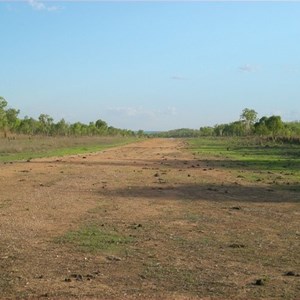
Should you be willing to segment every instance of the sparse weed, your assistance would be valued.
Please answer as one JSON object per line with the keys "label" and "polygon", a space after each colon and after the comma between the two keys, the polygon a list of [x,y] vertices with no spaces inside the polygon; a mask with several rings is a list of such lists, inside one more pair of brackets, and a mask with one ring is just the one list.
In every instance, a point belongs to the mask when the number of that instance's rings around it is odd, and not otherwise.
{"label": "sparse weed", "polygon": [[56,242],[66,244],[71,244],[84,252],[107,252],[112,253],[119,252],[124,246],[132,241],[132,237],[126,237],[115,232],[109,231],[95,225],[90,225],[80,229],[76,231],[72,231],[68,232],[63,236],[57,239]]}
{"label": "sparse weed", "polygon": [[101,151],[105,149],[126,144],[137,141],[137,138],[111,137],[35,137],[31,137],[19,136],[17,139],[13,140],[0,139],[0,162],[26,160],[35,158],[70,155]]}

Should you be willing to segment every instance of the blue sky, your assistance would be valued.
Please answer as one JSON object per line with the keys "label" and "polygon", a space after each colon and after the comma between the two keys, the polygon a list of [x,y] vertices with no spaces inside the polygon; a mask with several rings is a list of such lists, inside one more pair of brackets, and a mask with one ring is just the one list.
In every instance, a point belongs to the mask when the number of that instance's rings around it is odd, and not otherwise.
{"label": "blue sky", "polygon": [[101,118],[114,127],[133,129],[162,130],[186,127],[192,128],[236,121],[245,107],[255,109],[260,116],[278,114],[286,121],[300,120],[300,2],[233,2],[229,1],[217,2],[210,1],[202,2],[136,2],[82,2],[39,1],[33,0],[16,2],[8,1],[0,2],[0,93],[12,107],[20,109],[22,114],[37,117],[41,113],[47,113],[57,121],[62,118],[72,122],[79,121],[87,123]]}

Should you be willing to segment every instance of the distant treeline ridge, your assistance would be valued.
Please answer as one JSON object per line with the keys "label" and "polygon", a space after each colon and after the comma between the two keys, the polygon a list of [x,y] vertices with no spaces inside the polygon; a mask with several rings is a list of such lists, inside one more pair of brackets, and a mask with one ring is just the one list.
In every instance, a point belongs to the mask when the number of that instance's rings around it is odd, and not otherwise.
{"label": "distant treeline ridge", "polygon": [[208,126],[195,129],[182,128],[165,132],[161,132],[155,135],[162,137],[190,137],[213,136],[255,136],[265,137],[274,140],[281,140],[285,142],[291,141],[292,142],[300,142],[300,121],[288,122],[283,122],[280,116],[275,116],[275,115],[268,117],[264,116],[258,120],[258,115],[256,111],[252,109],[245,108],[242,112],[239,120],[226,124],[218,124],[212,127]]}
{"label": "distant treeline ridge", "polygon": [[129,136],[139,136],[143,135],[143,131],[141,130],[137,132],[130,130],[116,128],[108,125],[105,121],[98,119],[97,121],[86,124],[79,122],[69,123],[62,119],[56,123],[52,117],[46,114],[40,114],[37,120],[31,117],[26,116],[22,119],[18,117],[20,110],[13,108],[8,108],[8,102],[2,97],[0,97],[0,132],[4,137],[8,137],[11,133],[29,135],[63,136]]}

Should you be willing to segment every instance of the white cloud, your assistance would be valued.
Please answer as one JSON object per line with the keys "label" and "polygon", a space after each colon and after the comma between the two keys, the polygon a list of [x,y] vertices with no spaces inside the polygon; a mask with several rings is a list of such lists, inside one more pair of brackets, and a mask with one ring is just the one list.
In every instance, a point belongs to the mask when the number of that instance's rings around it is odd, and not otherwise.
{"label": "white cloud", "polygon": [[27,0],[28,4],[35,10],[42,11],[56,11],[60,9],[58,6],[51,6],[47,5],[44,3],[40,1],[36,0]]}
{"label": "white cloud", "polygon": [[137,117],[154,118],[164,116],[175,116],[177,115],[177,111],[175,107],[168,107],[164,109],[160,110],[150,109],[146,109],[142,107],[111,107],[107,109],[108,111],[119,115],[125,117],[130,117],[132,118]]}
{"label": "white cloud", "polygon": [[174,80],[186,80],[187,78],[183,76],[175,75],[171,76],[171,79]]}
{"label": "white cloud", "polygon": [[259,67],[255,65],[246,64],[241,66],[240,65],[239,70],[243,72],[250,73],[257,71],[258,71]]}

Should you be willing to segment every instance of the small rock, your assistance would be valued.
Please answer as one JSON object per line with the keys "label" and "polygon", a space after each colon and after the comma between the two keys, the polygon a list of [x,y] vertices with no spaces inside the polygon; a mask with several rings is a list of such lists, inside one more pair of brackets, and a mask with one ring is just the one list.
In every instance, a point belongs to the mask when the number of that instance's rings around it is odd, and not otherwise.
{"label": "small rock", "polygon": [[45,298],[49,297],[49,294],[48,293],[43,293],[45,294],[40,295],[40,297],[47,297]]}
{"label": "small rock", "polygon": [[67,282],[71,282],[71,279],[69,278],[65,278],[64,281]]}
{"label": "small rock", "polygon": [[77,281],[83,281],[83,276],[79,274],[78,274],[76,278]]}
{"label": "small rock", "polygon": [[83,276],[79,274],[71,274],[70,277],[74,278],[78,281],[82,281],[83,280]]}
{"label": "small rock", "polygon": [[293,271],[289,271],[285,273],[285,276],[299,276]]}
{"label": "small rock", "polygon": [[121,258],[114,256],[107,256],[106,259],[110,261],[121,261]]}
{"label": "small rock", "polygon": [[136,223],[132,225],[131,228],[136,229],[140,228],[143,226],[140,224],[136,224]]}
{"label": "small rock", "polygon": [[263,279],[257,279],[254,284],[254,285],[261,286],[265,285],[265,280]]}
{"label": "small rock", "polygon": [[245,245],[244,244],[234,243],[232,244],[230,244],[229,247],[232,248],[245,248]]}
{"label": "small rock", "polygon": [[235,207],[231,207],[230,209],[235,210],[241,210],[241,207],[239,206],[233,206]]}

